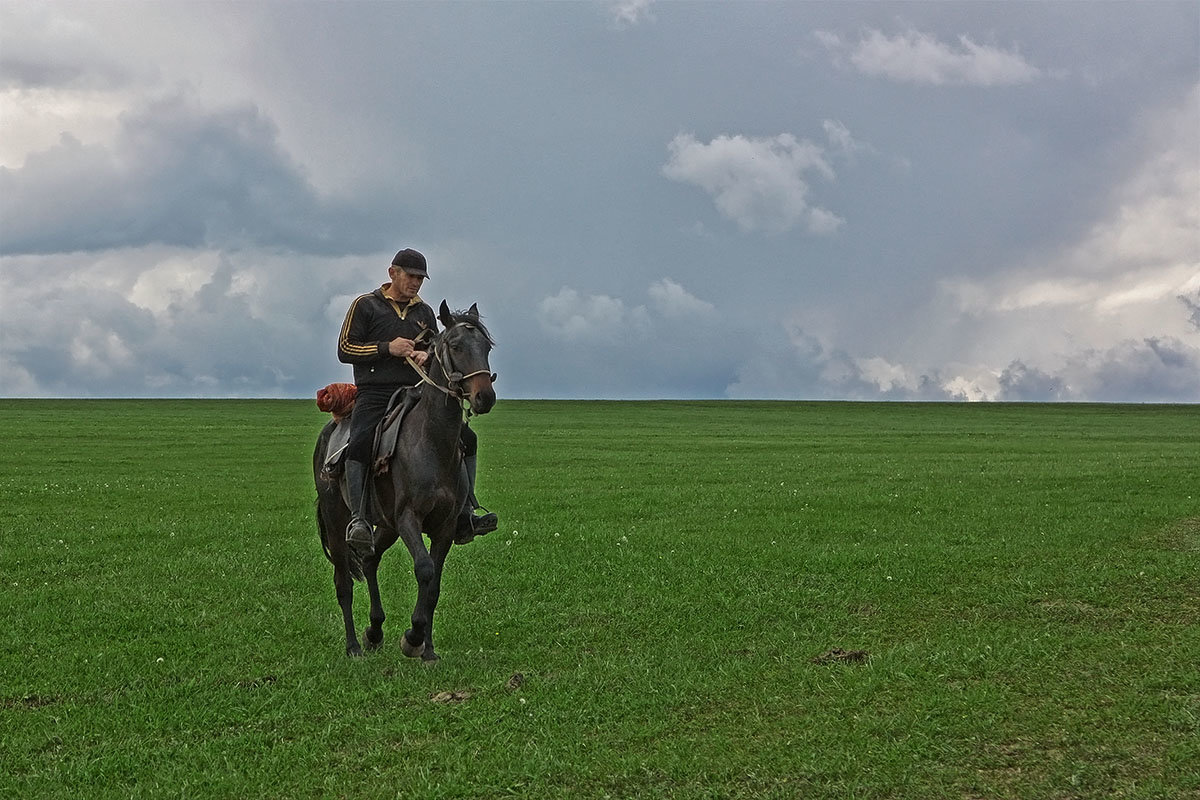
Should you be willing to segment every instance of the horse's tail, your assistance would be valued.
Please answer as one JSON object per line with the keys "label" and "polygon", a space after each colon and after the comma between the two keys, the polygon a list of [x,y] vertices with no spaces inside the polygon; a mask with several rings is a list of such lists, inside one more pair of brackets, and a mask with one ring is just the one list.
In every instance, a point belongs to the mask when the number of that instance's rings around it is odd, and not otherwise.
{"label": "horse's tail", "polygon": [[320,506],[320,497],[316,503],[315,513],[319,536],[325,557],[333,564],[333,557],[328,544],[328,533],[321,507]]}

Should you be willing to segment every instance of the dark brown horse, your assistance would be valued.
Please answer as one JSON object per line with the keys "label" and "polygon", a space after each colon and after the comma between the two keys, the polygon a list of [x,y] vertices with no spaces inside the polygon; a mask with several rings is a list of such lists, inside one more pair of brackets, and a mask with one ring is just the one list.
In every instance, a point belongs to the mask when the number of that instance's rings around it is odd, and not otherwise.
{"label": "dark brown horse", "polygon": [[[401,648],[407,656],[437,661],[431,630],[445,559],[457,535],[467,540],[471,530],[468,481],[459,445],[464,418],[464,402],[475,415],[489,412],[496,400],[488,359],[493,342],[474,304],[468,311],[452,313],[443,300],[438,317],[444,330],[433,339],[426,367],[429,381],[421,386],[420,400],[405,415],[388,471],[371,479],[373,513],[377,524],[374,554],[359,562],[343,538],[350,514],[340,476],[331,475],[324,467],[328,443],[336,425],[331,421],[319,435],[314,456],[314,476],[318,495],[317,518],[324,551],[334,567],[334,586],[344,619],[347,655],[362,655],[352,611],[354,577],[365,577],[370,595],[370,625],[362,632],[367,649],[375,649],[383,642],[384,615],[376,576],[381,556],[399,538],[412,556],[418,591],[410,627],[401,638]],[[430,537],[427,549],[422,534]]]}

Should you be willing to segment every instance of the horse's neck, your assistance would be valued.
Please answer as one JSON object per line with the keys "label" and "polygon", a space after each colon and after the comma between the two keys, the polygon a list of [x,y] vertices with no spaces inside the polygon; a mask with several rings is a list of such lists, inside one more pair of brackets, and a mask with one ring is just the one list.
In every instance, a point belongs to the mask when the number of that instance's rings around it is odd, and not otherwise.
{"label": "horse's neck", "polygon": [[[457,455],[463,421],[462,408],[458,400],[433,386],[427,386],[422,388],[422,395],[418,406],[424,413],[424,438],[427,444],[448,460]],[[446,381],[446,376],[438,363],[429,375],[434,380]]]}

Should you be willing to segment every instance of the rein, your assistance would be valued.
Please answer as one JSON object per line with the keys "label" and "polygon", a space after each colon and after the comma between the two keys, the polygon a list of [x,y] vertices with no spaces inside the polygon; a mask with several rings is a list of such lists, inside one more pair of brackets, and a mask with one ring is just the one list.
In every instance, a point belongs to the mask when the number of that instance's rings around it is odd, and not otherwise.
{"label": "rein", "polygon": [[410,356],[405,357],[407,362],[416,372],[420,378],[418,385],[422,383],[427,383],[449,397],[458,400],[462,406],[465,413],[469,418],[471,414],[468,400],[461,392],[461,383],[466,380],[475,376],[489,373],[487,369],[479,370],[463,375],[455,373],[448,350],[444,361],[440,352],[446,348],[442,339],[449,331],[456,327],[464,327],[475,329],[471,324],[463,322],[446,329],[441,336],[434,342],[433,355],[445,374],[448,382],[447,386],[443,386],[435,382],[423,368]]}

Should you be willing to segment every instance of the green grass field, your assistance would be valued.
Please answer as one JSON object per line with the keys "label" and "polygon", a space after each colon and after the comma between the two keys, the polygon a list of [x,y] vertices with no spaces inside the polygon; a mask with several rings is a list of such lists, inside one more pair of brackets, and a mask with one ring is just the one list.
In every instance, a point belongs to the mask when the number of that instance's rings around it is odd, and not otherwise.
{"label": "green grass field", "polygon": [[[389,551],[381,568],[389,640],[364,659],[346,659],[329,567],[317,542],[310,471],[311,446],[325,418],[310,401],[28,401],[0,400],[0,797],[865,798],[1200,798],[1200,406],[505,402],[474,424],[481,437],[480,497],[501,516],[501,530],[450,553],[435,627],[442,663],[426,667],[399,652],[415,589],[404,549]],[[862,660],[819,658],[836,648],[867,653]],[[366,621],[365,589],[356,598],[361,630]]]}

